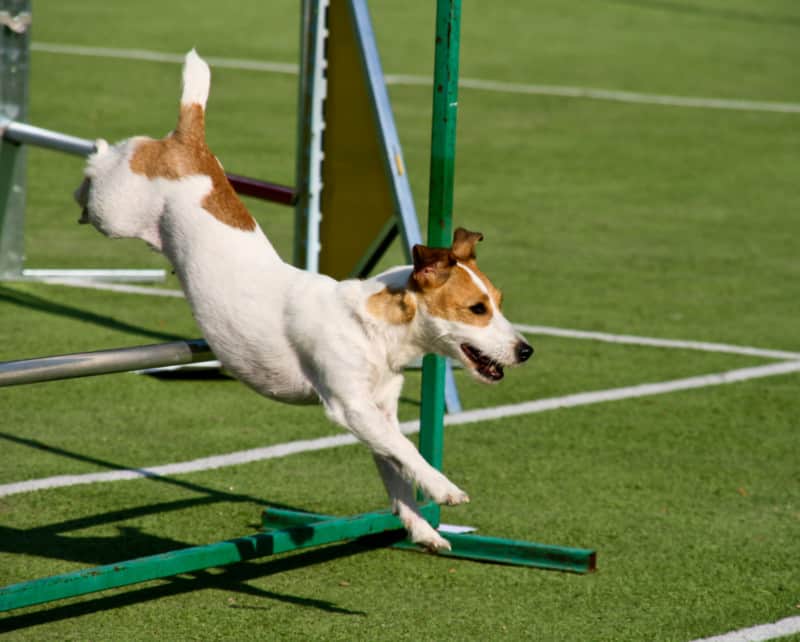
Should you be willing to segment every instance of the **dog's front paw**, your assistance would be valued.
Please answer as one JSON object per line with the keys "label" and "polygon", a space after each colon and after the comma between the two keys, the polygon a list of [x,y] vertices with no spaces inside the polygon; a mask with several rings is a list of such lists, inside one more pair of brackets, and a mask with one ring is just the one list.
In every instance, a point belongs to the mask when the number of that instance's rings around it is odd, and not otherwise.
{"label": "dog's front paw", "polygon": [[451,482],[442,474],[440,479],[437,479],[435,483],[429,486],[423,486],[423,490],[436,504],[453,506],[470,502],[469,496],[466,493]]}

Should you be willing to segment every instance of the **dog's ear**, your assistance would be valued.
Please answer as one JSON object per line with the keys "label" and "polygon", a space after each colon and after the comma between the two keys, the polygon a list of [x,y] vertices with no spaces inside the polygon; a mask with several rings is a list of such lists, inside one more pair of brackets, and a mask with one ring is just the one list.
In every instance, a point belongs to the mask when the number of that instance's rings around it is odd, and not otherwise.
{"label": "dog's ear", "polygon": [[415,283],[422,289],[436,288],[442,286],[447,280],[453,267],[456,263],[456,259],[448,248],[432,248],[421,245],[414,245],[413,252],[414,270],[412,276]]}
{"label": "dog's ear", "polygon": [[451,252],[459,260],[464,262],[475,259],[475,246],[478,242],[483,240],[483,235],[478,232],[472,232],[460,227],[455,230]]}

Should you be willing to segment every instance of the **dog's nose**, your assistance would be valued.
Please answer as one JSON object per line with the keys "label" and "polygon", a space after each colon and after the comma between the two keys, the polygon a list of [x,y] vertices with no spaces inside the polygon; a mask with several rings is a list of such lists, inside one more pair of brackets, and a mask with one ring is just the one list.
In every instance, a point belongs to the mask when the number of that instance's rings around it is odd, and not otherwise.
{"label": "dog's nose", "polygon": [[525,342],[521,341],[517,344],[516,351],[517,361],[520,363],[527,361],[534,353],[534,348]]}

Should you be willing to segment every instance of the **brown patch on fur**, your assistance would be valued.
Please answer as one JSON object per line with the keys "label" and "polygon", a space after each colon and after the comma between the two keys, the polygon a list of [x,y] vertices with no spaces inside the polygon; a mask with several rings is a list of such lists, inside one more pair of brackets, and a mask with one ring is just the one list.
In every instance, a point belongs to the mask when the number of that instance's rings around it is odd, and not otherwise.
{"label": "brown patch on fur", "polygon": [[[414,270],[409,281],[409,287],[420,295],[430,313],[441,318],[483,327],[490,323],[493,313],[492,301],[499,311],[502,304],[502,294],[477,266],[475,259],[475,245],[484,238],[482,234],[459,228],[455,231],[451,248],[431,248],[420,244],[413,247]],[[485,286],[486,292],[475,282],[469,271]],[[482,305],[483,309],[476,312],[475,306]]]}
{"label": "brown patch on fur", "polygon": [[[482,327],[486,326],[491,322],[493,311],[487,294],[481,290],[466,271],[458,268],[453,268],[445,283],[439,287],[422,289],[421,295],[427,309],[432,315],[449,320]],[[485,312],[478,315],[469,308],[478,304],[483,304]]]}
{"label": "brown patch on fur", "polygon": [[478,232],[472,232],[460,227],[455,230],[451,250],[454,256],[459,260],[465,262],[476,259],[475,246],[478,242],[483,240],[483,235]]}
{"label": "brown patch on fur", "polygon": [[382,290],[370,296],[367,302],[367,309],[370,314],[393,325],[398,325],[410,323],[416,314],[416,305],[413,296],[406,290],[393,291],[387,287]]}
{"label": "brown patch on fur", "polygon": [[212,189],[203,199],[201,206],[221,222],[231,227],[248,231],[255,230],[256,222],[235,193],[217,159],[207,147],[205,139],[204,112],[200,104],[182,105],[176,130],[164,139],[144,141],[138,145],[129,163],[132,171],[151,179],[162,178],[173,180],[195,175],[205,175],[211,177]]}
{"label": "brown patch on fur", "polygon": [[414,268],[412,275],[412,284],[415,288],[423,290],[429,288],[441,287],[447,280],[456,261],[449,249],[443,248],[432,248],[421,245],[415,245],[412,249]]}

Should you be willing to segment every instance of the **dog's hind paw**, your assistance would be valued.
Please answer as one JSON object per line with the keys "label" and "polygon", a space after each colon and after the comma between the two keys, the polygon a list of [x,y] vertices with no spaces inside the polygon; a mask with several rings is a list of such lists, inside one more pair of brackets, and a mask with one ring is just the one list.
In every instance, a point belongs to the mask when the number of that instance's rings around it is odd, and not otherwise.
{"label": "dog's hind paw", "polygon": [[408,531],[409,537],[413,543],[423,547],[430,552],[436,553],[442,550],[451,551],[451,545],[449,541],[443,537],[432,527],[424,520],[419,519]]}
{"label": "dog's hind paw", "polygon": [[432,553],[437,553],[441,551],[451,551],[451,545],[449,541],[436,533],[434,537],[428,538],[423,541],[417,543]]}

